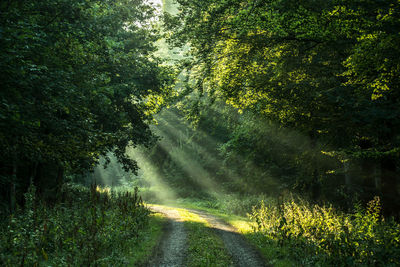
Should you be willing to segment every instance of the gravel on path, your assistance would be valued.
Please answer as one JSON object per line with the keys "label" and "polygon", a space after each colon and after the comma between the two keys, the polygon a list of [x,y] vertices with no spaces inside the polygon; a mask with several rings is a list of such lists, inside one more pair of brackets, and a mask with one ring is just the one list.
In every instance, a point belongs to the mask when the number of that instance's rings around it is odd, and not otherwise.
{"label": "gravel on path", "polygon": [[152,267],[179,267],[183,266],[186,255],[186,233],[183,222],[182,222],[178,211],[174,209],[171,209],[159,206],[151,206],[150,209],[154,212],[158,212],[164,214],[168,218],[168,222],[165,229],[164,236],[161,242],[158,247],[155,255],[148,265]]}
{"label": "gravel on path", "polygon": [[[150,209],[154,212],[162,213],[169,219],[165,229],[164,235],[153,257],[147,266],[154,267],[180,267],[184,265],[187,254],[187,237],[185,227],[177,209],[160,206],[150,206]],[[234,266],[243,267],[260,267],[269,266],[258,251],[246,241],[244,237],[238,233],[236,229],[222,220],[206,212],[198,210],[187,209],[187,211],[196,214],[205,219],[222,239],[228,251],[232,256],[234,262]]]}
{"label": "gravel on path", "polygon": [[269,266],[258,251],[247,242],[242,235],[240,235],[234,227],[228,224],[222,220],[214,216],[203,211],[197,210],[188,209],[188,211],[196,214],[208,221],[212,228],[214,228],[217,233],[223,241],[227,249],[232,256],[235,266],[242,267],[258,267]]}

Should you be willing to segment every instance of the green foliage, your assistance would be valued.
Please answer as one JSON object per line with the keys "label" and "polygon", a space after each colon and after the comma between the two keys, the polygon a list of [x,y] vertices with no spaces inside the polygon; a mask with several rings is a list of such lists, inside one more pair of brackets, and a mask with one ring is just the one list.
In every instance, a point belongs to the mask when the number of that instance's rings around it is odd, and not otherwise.
{"label": "green foliage", "polygon": [[[172,74],[169,67],[163,67],[160,59],[156,58],[153,54],[156,49],[154,42],[160,37],[153,26],[155,11],[149,4],[139,0],[98,1],[94,0],[62,0],[52,1],[44,0],[31,2],[9,1],[0,3],[0,70],[0,136],[1,158],[6,168],[12,165],[12,154],[18,159],[34,163],[55,162],[73,172],[83,172],[93,167],[101,155],[107,157],[107,152],[112,152],[125,169],[136,171],[137,167],[134,161],[125,156],[125,148],[129,145],[150,145],[155,139],[147,125],[152,122],[152,116],[163,104],[164,97],[169,97]],[[2,170],[2,174],[9,172]]]}
{"label": "green foliage", "polygon": [[161,215],[157,214],[151,214],[149,218],[149,225],[140,231],[140,241],[131,251],[129,255],[130,260],[129,261],[129,266],[141,266],[146,264],[149,260],[153,256],[154,250],[160,242],[163,235],[163,231],[165,227],[165,223],[167,223],[167,219]]}
{"label": "green foliage", "polygon": [[[251,195],[243,196],[236,194],[229,194],[231,195],[226,195],[218,199],[219,207],[220,210],[228,214],[232,214],[236,215],[245,216],[256,206],[262,201],[267,199],[266,195]],[[214,207],[209,207],[212,208]]]}
{"label": "green foliage", "polygon": [[135,246],[140,243],[143,237],[141,233],[147,227],[149,211],[144,206],[136,191],[132,192],[116,193],[112,191],[102,190],[94,185],[89,189],[83,187],[66,184],[63,189],[63,202],[51,207],[42,204],[35,199],[35,187],[31,186],[25,196],[26,202],[25,209],[18,211],[7,220],[2,222],[0,261],[2,266],[54,266],[124,266],[130,262],[129,254]]}
{"label": "green foliage", "polygon": [[[182,105],[186,116],[199,125],[204,121],[212,121],[205,117],[208,112],[203,110],[205,100],[219,99],[244,113],[242,119],[247,121],[236,124],[226,119],[234,116],[216,115],[230,132],[221,146],[225,162],[234,162],[229,177],[237,175],[239,179],[232,179],[232,189],[248,191],[255,188],[265,190],[277,187],[271,181],[271,177],[277,178],[276,183],[286,189],[296,189],[311,196],[314,200],[325,198],[341,201],[338,195],[340,190],[353,197],[358,190],[364,201],[380,194],[387,213],[398,211],[399,192],[396,186],[399,166],[400,99],[399,94],[399,50],[398,31],[400,23],[399,1],[393,0],[385,1],[343,0],[331,1],[317,0],[313,1],[279,0],[257,1],[227,0],[192,1],[178,0],[180,13],[165,16],[165,23],[171,45],[180,47],[189,46],[188,56],[183,60],[182,68],[188,76],[185,95],[187,102]],[[290,138],[294,135],[286,135],[283,141],[265,124],[269,124],[301,134],[296,147]],[[362,169],[352,181],[343,166],[345,161],[351,161]],[[381,174],[371,175],[374,167]],[[264,123],[257,125],[260,117]],[[236,180],[245,181],[241,185]]]}
{"label": "green foliage", "polygon": [[341,148],[354,148],[363,137],[370,139],[377,151],[387,152],[399,145],[393,138],[399,128],[398,63],[398,26],[400,22],[398,1],[311,1],[299,2],[294,0],[286,1],[275,0],[252,3],[238,0],[220,1],[211,0],[206,4],[201,4],[196,1],[179,0],[181,13],[174,16],[166,16],[165,22],[167,27],[171,32],[170,41],[174,45],[191,44],[189,63],[185,65],[190,73],[198,78],[197,89],[222,98],[232,105],[241,109],[250,109],[285,126],[293,127],[315,138],[327,140]]}
{"label": "green foliage", "polygon": [[400,232],[399,224],[391,219],[384,219],[381,215],[381,206],[379,197],[375,197],[368,205],[366,211],[359,206],[352,214],[347,214],[336,211],[331,207],[327,207],[289,200],[278,206],[263,202],[259,207],[255,207],[249,217],[256,223],[254,227],[255,235],[251,238],[259,240],[260,246],[272,242],[282,248],[294,262],[307,266],[324,265],[347,266],[396,266],[400,264]]}

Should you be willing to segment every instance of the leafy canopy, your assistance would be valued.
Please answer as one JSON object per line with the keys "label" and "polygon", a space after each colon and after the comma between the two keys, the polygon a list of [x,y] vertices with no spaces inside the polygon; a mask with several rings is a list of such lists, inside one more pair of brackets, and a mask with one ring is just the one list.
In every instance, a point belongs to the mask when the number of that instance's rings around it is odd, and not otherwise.
{"label": "leafy canopy", "polygon": [[[2,159],[6,161],[10,159],[10,155],[18,151],[18,156],[27,158],[32,161],[54,161],[76,170],[88,169],[96,162],[100,155],[104,156],[109,152],[113,152],[126,169],[137,170],[136,163],[125,156],[125,146],[148,145],[155,139],[148,127],[154,113],[164,98],[168,96],[173,73],[167,68],[162,66],[161,60],[153,56],[155,49],[153,44],[159,37],[154,25],[155,10],[144,0],[108,0],[104,1],[90,0],[41,0],[39,1],[3,1],[0,5],[0,88],[0,134]],[[156,104],[152,100],[162,98]]]}

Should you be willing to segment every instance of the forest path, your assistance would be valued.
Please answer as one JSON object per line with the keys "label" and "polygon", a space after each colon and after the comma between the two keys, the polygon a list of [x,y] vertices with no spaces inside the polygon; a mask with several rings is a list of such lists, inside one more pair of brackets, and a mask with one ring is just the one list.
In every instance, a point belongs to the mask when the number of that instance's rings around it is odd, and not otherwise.
{"label": "forest path", "polygon": [[150,206],[150,209],[154,212],[160,213],[164,215],[168,218],[168,222],[164,230],[164,235],[161,241],[153,258],[148,264],[148,266],[155,267],[161,266],[176,267],[184,266],[184,261],[186,257],[186,231],[182,220],[178,210],[171,208],[160,206]]}
{"label": "forest path", "polygon": [[243,236],[239,234],[235,228],[229,224],[225,222],[219,218],[204,211],[189,209],[187,209],[188,211],[198,215],[206,220],[222,239],[227,249],[232,256],[233,261],[235,266],[242,267],[255,267],[268,266],[265,261],[262,257],[260,253],[247,242]]}
{"label": "forest path", "polygon": [[[186,255],[187,257],[186,244],[186,231],[178,210],[170,207],[162,206],[150,206],[150,209],[154,212],[158,212],[164,214],[170,221],[156,254],[148,266],[184,266]],[[226,248],[232,257],[234,266],[242,267],[248,267],[269,266],[264,262],[266,262],[261,256],[259,252],[250,245],[248,243],[243,236],[239,234],[235,228],[215,216],[203,211],[191,209],[180,209],[197,215],[206,220],[211,227],[222,240],[224,243]]]}

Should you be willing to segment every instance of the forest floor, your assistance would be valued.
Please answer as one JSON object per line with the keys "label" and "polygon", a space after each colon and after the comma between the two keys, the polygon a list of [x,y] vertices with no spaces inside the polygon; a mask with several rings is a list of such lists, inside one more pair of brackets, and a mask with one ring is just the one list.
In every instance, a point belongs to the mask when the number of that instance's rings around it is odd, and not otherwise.
{"label": "forest floor", "polygon": [[253,246],[249,244],[236,228],[217,217],[205,211],[190,209],[178,208],[156,205],[151,205],[150,209],[154,212],[163,214],[168,220],[162,239],[155,251],[153,258],[149,262],[148,266],[244,266],[267,266],[266,262],[258,251]]}

